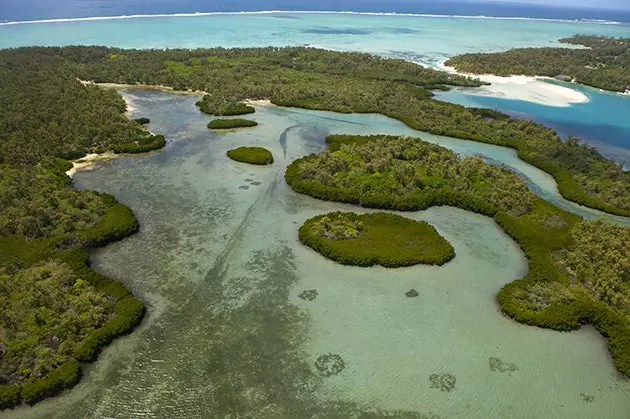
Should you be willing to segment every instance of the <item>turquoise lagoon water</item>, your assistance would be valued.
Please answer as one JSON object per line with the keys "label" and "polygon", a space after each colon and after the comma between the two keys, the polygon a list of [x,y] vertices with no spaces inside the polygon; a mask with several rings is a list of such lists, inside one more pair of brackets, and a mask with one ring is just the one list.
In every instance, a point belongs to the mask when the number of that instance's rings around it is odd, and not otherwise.
{"label": "turquoise lagoon water", "polygon": [[[74,44],[105,45],[132,48],[186,48],[219,46],[231,47],[304,45],[341,50],[361,51],[405,59],[435,67],[453,55],[469,52],[500,51],[515,47],[538,46],[557,46],[557,39],[579,33],[624,37],[630,37],[630,24],[602,24],[559,21],[437,17],[328,13],[237,13],[230,14],[175,16],[93,20],[75,20],[28,24],[0,24],[0,48],[34,45],[63,45]],[[571,87],[585,91],[591,100],[587,103],[558,108],[526,102],[487,97],[472,96],[467,92],[458,91],[443,95],[443,99],[465,104],[492,107],[526,118],[548,123],[564,135],[577,135],[596,147],[607,156],[626,163],[630,160],[630,98],[575,86]]]}
{"label": "turquoise lagoon water", "polygon": [[[306,218],[332,210],[366,211],[345,205],[319,201],[293,193],[282,178],[287,164],[299,157],[323,149],[327,133],[385,133],[420,136],[466,155],[480,154],[490,161],[506,164],[521,174],[536,193],[560,206],[590,218],[602,215],[562,199],[551,176],[519,160],[512,149],[418,133],[393,120],[377,115],[347,115],[263,106],[253,116],[261,125],[251,130],[214,134],[206,129],[207,118],[194,107],[197,96],[129,89],[125,94],[134,107],[133,117],[151,117],[151,130],[168,136],[165,150],[144,156],[124,157],[75,177],[76,187],[108,191],[133,208],[143,226],[137,235],[92,254],[95,268],[122,281],[148,304],[147,318],[133,334],[115,341],[87,371],[81,383],[71,391],[35,406],[0,414],[12,418],[59,417],[347,417],[381,409],[376,416],[468,418],[625,418],[630,410],[630,385],[618,378],[602,337],[589,327],[568,334],[523,326],[501,316],[494,299],[501,286],[526,274],[527,263],[519,249],[489,218],[446,207],[404,215],[431,222],[454,246],[458,257],[443,267],[417,267],[393,270],[345,267],[328,261],[298,243],[297,228]],[[454,54],[470,51],[501,50],[518,46],[551,45],[555,39],[578,32],[629,36],[630,26],[533,21],[324,14],[279,14],[180,17],[0,25],[0,48],[27,45],[100,44],[142,48],[308,44],[321,47],[377,53],[434,65]],[[246,166],[227,159],[225,150],[242,145],[261,145],[273,151],[276,161],[271,167]],[[346,367],[337,376],[322,377],[314,366],[320,355],[337,354]],[[599,91],[589,92],[594,120],[609,120],[595,112]],[[319,291],[316,300],[304,301],[297,295],[312,289]],[[455,385],[451,392],[432,387],[433,382]],[[421,294],[412,300],[403,295],[411,287]],[[615,104],[623,116],[630,101]],[[481,100],[462,92],[453,92],[465,100]]]}
{"label": "turquoise lagoon water", "polygon": [[[215,134],[205,128],[209,118],[195,109],[196,96],[130,89],[124,93],[133,106],[132,117],[148,116],[151,130],[167,134],[168,142],[165,150],[144,156],[122,157],[96,170],[75,175],[76,187],[111,192],[136,212],[142,226],[139,234],[95,252],[91,259],[98,270],[121,280],[148,305],[148,316],[137,330],[107,347],[97,362],[86,367],[86,375],[75,389],[32,407],[2,413],[6,418],[143,417],[346,417],[372,412],[378,417],[482,418],[625,418],[630,408],[630,384],[618,378],[603,339],[590,326],[569,334],[519,325],[501,315],[494,298],[501,286],[526,274],[527,262],[516,244],[489,218],[445,206],[404,215],[432,223],[454,246],[457,258],[443,267],[421,266],[399,269],[345,267],[326,260],[298,242],[297,229],[306,218],[332,210],[367,211],[356,207],[320,201],[293,193],[282,178],[287,165],[296,158],[324,149],[324,136],[331,132],[416,134],[399,122],[377,115],[347,115],[263,106],[252,117],[261,124],[254,129]],[[478,143],[422,134],[425,138],[466,154],[484,154],[487,158],[508,162],[528,177],[539,193],[554,197],[547,175],[517,159],[511,150]],[[232,162],[225,151],[239,145],[261,145],[271,150],[276,160],[271,167],[258,167]],[[344,368],[338,375],[321,376],[314,363],[328,353],[341,357]],[[318,297],[310,302],[297,297],[303,290],[317,290]],[[412,287],[421,294],[413,300],[404,295]]]}
{"label": "turquoise lagoon water", "polygon": [[601,154],[610,159],[624,163],[626,167],[630,167],[630,105],[630,98],[611,92],[605,92],[591,87],[559,82],[553,83],[581,91],[589,98],[589,102],[583,103],[576,103],[566,107],[547,106],[528,101],[481,95],[477,93],[477,89],[456,89],[446,92],[437,93],[438,99],[467,106],[499,109],[516,117],[533,120],[553,128],[564,137],[571,136],[576,136],[598,149]]}

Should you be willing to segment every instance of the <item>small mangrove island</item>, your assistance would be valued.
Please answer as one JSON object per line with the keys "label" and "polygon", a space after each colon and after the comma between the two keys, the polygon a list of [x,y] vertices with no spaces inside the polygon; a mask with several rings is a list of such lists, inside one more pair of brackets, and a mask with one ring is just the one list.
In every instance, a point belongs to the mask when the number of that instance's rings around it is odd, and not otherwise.
{"label": "small mangrove island", "polygon": [[257,165],[267,165],[272,164],[274,160],[272,153],[268,150],[264,148],[260,147],[241,147],[227,151],[227,156],[233,160],[240,162],[252,164]]}
{"label": "small mangrove island", "polygon": [[[630,173],[575,138],[564,142],[553,129],[487,109],[473,109],[433,100],[431,90],[459,86],[481,86],[478,80],[422,67],[413,63],[360,53],[336,52],[304,47],[275,48],[135,50],[103,47],[68,46],[19,48],[0,50],[0,308],[0,409],[41,400],[74,385],[81,376],[81,363],[94,360],[102,347],[139,324],[146,308],[122,284],[91,269],[86,250],[125,238],[140,227],[131,210],[109,195],[75,188],[66,173],[72,161],[93,152],[140,153],[164,147],[166,140],[126,117],[126,104],[117,91],[79,80],[125,84],[153,84],[184,90],[208,92],[199,103],[200,110],[215,115],[252,113],[245,100],[270,100],[274,105],[340,112],[377,113],[395,118],[416,130],[514,148],[522,159],[553,175],[564,198],[618,215],[630,215]],[[450,205],[490,216],[518,243],[530,262],[527,276],[504,286],[497,298],[503,312],[522,323],[568,331],[590,323],[606,337],[618,370],[630,375],[629,229],[599,221],[585,221],[535,196],[515,173],[473,157],[462,159],[449,150],[415,139],[382,136],[364,137],[331,136],[327,151],[297,160],[289,166],[284,177],[295,191],[323,199],[383,209],[418,210],[435,205]],[[628,85],[621,56],[616,51],[624,41],[603,40],[604,50],[618,58],[601,55],[584,74],[603,74],[620,82],[598,84],[612,90]],[[368,239],[371,222],[360,217],[349,234],[359,236],[335,241],[332,230],[314,238],[333,247]],[[257,125],[253,120],[213,120],[208,128],[221,129]],[[340,371],[344,364],[329,353],[319,362],[322,371]],[[447,254],[449,248],[424,225],[419,240],[428,238]],[[548,74],[563,72],[593,86],[598,80],[560,68]],[[591,54],[586,49],[566,54]],[[398,223],[388,218],[387,229]]]}
{"label": "small mangrove island", "polygon": [[230,101],[226,101],[222,98],[215,97],[208,95],[204,95],[203,99],[195,104],[200,108],[200,110],[204,113],[215,116],[234,116],[255,113],[255,108],[244,103]]}
{"label": "small mangrove island", "polygon": [[443,265],[455,256],[454,249],[447,240],[440,236],[433,226],[424,221],[417,221],[394,214],[384,213],[357,214],[348,212],[334,212],[311,218],[304,223],[299,230],[300,241],[329,259],[345,265],[364,266],[379,265],[390,268],[410,266],[418,264]]}
{"label": "small mangrove island", "polygon": [[[419,210],[438,205],[449,205],[492,217],[503,230],[518,243],[529,261],[529,271],[525,277],[504,286],[496,298],[504,314],[522,323],[564,331],[573,330],[590,323],[606,338],[617,369],[626,375],[630,374],[630,289],[628,282],[630,267],[630,228],[601,221],[586,221],[574,214],[565,211],[534,195],[520,177],[506,168],[486,163],[479,157],[462,158],[448,149],[413,138],[386,136],[350,136],[334,135],[327,138],[329,149],[297,160],[286,169],[285,180],[295,191],[320,199],[354,204],[372,208],[400,210]],[[337,244],[309,224],[300,228],[300,238],[305,235],[309,240],[329,252]],[[341,226],[341,236],[360,236],[359,223]],[[309,221],[313,224],[322,218]]]}
{"label": "small mangrove island", "polygon": [[446,61],[446,65],[454,67],[458,71],[477,74],[493,74],[502,76],[517,75],[542,76],[554,77],[563,80],[571,80],[594,87],[612,91],[623,92],[630,89],[630,38],[616,38],[587,35],[576,35],[571,37],[560,39],[560,43],[582,46],[587,48],[559,48],[555,47],[537,48],[516,48],[505,52],[491,53],[472,53],[456,56]]}
{"label": "small mangrove island", "polygon": [[239,118],[232,119],[214,119],[208,123],[208,128],[215,130],[222,130],[238,128],[249,127],[257,126],[259,124],[256,121]]}
{"label": "small mangrove island", "polygon": [[541,124],[511,117],[505,114],[487,109],[469,108],[433,99],[431,90],[447,89],[451,86],[477,87],[485,84],[478,80],[428,68],[401,59],[388,59],[363,53],[340,52],[304,47],[235,48],[144,50],[128,50],[117,48],[72,46],[68,47],[33,47],[2,51],[5,59],[14,61],[27,59],[52,71],[61,65],[76,78],[89,81],[129,84],[143,83],[171,87],[176,90],[208,92],[200,102],[208,102],[213,110],[250,100],[268,100],[275,105],[347,113],[377,113],[397,119],[414,129],[431,133],[514,148],[521,159],[545,171],[553,176],[563,197],[586,206],[619,215],[630,216],[630,174],[589,146],[575,139],[566,142],[553,130]]}

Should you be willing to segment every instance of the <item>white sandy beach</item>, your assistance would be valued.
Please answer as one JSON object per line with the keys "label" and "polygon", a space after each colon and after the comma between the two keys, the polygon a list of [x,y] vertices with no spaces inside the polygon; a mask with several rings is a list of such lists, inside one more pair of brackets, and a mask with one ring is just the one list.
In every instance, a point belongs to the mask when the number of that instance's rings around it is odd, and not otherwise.
{"label": "white sandy beach", "polygon": [[90,170],[94,168],[99,162],[109,161],[117,158],[119,156],[111,152],[107,152],[102,154],[91,153],[79,159],[72,161],[73,166],[70,170],[66,171],[66,175],[72,178],[74,174],[80,171]]}
{"label": "white sandy beach", "polygon": [[268,106],[272,105],[271,101],[266,99],[260,100],[252,100],[248,99],[243,102],[247,104],[247,105],[254,106]]}
{"label": "white sandy beach", "polygon": [[589,98],[581,92],[574,89],[545,82],[539,79],[551,79],[547,77],[537,77],[518,75],[514,75],[507,77],[498,76],[489,74],[478,75],[458,72],[452,67],[447,66],[442,62],[439,67],[444,70],[461,75],[473,77],[477,78],[485,82],[491,83],[491,85],[474,88],[474,94],[499,97],[510,99],[517,99],[541,104],[549,106],[567,107],[575,103],[584,103],[589,101]]}

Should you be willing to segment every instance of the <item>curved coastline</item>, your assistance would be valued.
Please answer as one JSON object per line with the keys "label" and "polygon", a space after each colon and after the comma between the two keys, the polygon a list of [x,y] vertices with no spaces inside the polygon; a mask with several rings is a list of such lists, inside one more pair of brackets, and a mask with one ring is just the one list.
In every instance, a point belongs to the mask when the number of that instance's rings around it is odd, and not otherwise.
{"label": "curved coastline", "polygon": [[[542,164],[538,164],[530,159],[525,158],[518,148],[507,145],[498,144],[476,138],[471,138],[453,133],[437,134],[420,129],[413,124],[409,119],[399,115],[378,114],[399,121],[408,127],[420,133],[426,133],[449,137],[459,140],[477,142],[514,150],[520,160],[544,172],[553,178],[558,192],[561,197],[574,204],[593,211],[598,211],[605,215],[609,215],[615,217],[622,217],[630,222],[630,212],[616,211],[608,207],[600,205],[581,196],[573,191],[574,181],[561,170],[551,170],[551,167]],[[160,90],[177,94],[201,94],[206,93],[201,91],[182,91],[176,90],[172,87],[163,85],[135,84],[111,83],[94,83],[95,84],[101,86],[120,88],[135,88]],[[277,103],[272,99],[245,99],[244,102],[255,106],[266,106],[271,105],[288,108],[292,107],[298,109],[335,112],[335,110],[322,109],[315,107],[310,107],[304,104],[298,103]],[[83,83],[93,83],[92,81]],[[356,112],[358,115],[362,112]]]}
{"label": "curved coastline", "polygon": [[528,76],[516,74],[504,77],[491,74],[478,74],[459,72],[454,67],[445,65],[446,60],[439,62],[438,69],[462,76],[474,77],[491,84],[488,86],[482,86],[468,91],[469,93],[479,95],[499,97],[506,99],[522,100],[549,106],[568,107],[576,103],[586,103],[590,101],[589,97],[583,93],[568,87],[554,85],[540,80],[554,80],[550,77],[542,76]]}
{"label": "curved coastline", "polygon": [[[77,344],[68,360],[58,366],[43,377],[32,379],[20,384],[0,384],[0,411],[13,408],[24,404],[33,405],[47,398],[53,397],[78,384],[83,376],[81,364],[95,361],[103,349],[116,338],[128,334],[139,325],[144,317],[146,310],[144,302],[134,296],[130,290],[120,281],[101,274],[91,267],[88,250],[103,247],[122,240],[138,232],[140,225],[132,210],[125,205],[119,203],[114,196],[105,193],[100,195],[108,207],[96,223],[90,229],[77,231],[74,238],[69,234],[37,238],[29,242],[19,236],[0,236],[0,247],[3,251],[3,256],[19,265],[33,266],[54,259],[66,264],[76,276],[114,301],[108,321],[88,333]],[[142,145],[131,143],[128,153],[121,150],[89,153],[76,160],[60,159],[59,170],[67,176],[71,182],[75,172],[92,169],[98,161],[111,161],[126,153],[136,154]],[[123,113],[128,120],[133,108],[125,96],[121,95],[127,108]],[[151,151],[164,147],[164,136],[155,136],[146,129],[153,139],[158,137],[162,140],[159,147],[149,147],[146,151]]]}
{"label": "curved coastline", "polygon": [[[594,326],[607,341],[609,349],[618,371],[627,378],[630,373],[630,325],[625,317],[618,313],[616,309],[600,300],[592,297],[586,290],[579,287],[571,288],[571,296],[547,302],[542,308],[533,309],[523,302],[523,296],[537,287],[565,286],[571,283],[570,274],[561,269],[555,255],[571,245],[570,231],[582,221],[581,217],[563,210],[538,197],[533,198],[529,212],[519,215],[513,214],[497,205],[486,201],[471,193],[452,190],[447,186],[440,189],[428,189],[403,195],[373,191],[363,194],[342,181],[334,185],[325,184],[301,173],[300,165],[304,164],[307,172],[312,173],[311,161],[318,158],[316,153],[296,160],[288,166],[285,175],[286,182],[295,192],[326,201],[341,202],[369,208],[404,211],[424,210],[434,206],[451,206],[493,218],[503,231],[518,244],[528,260],[530,270],[523,278],[507,283],[499,292],[496,299],[503,313],[520,323],[560,331],[574,331],[586,324]],[[356,136],[328,136],[327,141],[330,150],[335,151],[343,144],[355,145],[379,140],[379,136],[366,137]],[[554,221],[546,226],[547,220]],[[304,234],[301,228],[300,237]]]}
{"label": "curved coastline", "polygon": [[[121,282],[102,275],[91,268],[86,249],[103,247],[136,233],[139,229],[139,224],[131,209],[117,202],[113,196],[104,194],[105,199],[109,201],[110,207],[93,228],[79,233],[80,244],[64,251],[58,252],[55,247],[63,245],[64,237],[43,238],[29,243],[16,236],[0,237],[0,244],[3,249],[10,249],[9,256],[17,260],[25,258],[32,263],[41,262],[51,258],[55,258],[67,263],[74,272],[98,291],[105,293],[115,299],[112,318],[101,326],[91,332],[80,342],[71,359],[62,364],[45,376],[22,384],[0,385],[0,410],[19,406],[22,402],[32,405],[46,398],[54,396],[78,384],[82,376],[80,362],[93,362],[103,349],[115,338],[129,333],[141,322],[146,310],[144,303],[135,297]],[[32,254],[31,246],[37,249],[34,260]]]}

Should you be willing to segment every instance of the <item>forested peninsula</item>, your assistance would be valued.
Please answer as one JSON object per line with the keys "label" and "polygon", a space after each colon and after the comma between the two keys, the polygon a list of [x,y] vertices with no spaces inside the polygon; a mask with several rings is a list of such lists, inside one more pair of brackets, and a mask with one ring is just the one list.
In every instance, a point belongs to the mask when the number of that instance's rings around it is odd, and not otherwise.
{"label": "forested peninsula", "polygon": [[[552,129],[489,110],[467,108],[434,100],[430,90],[458,86],[479,86],[480,81],[420,67],[406,61],[385,59],[364,54],[332,52],[308,48],[273,48],[174,50],[126,50],[102,47],[33,47],[0,51],[0,306],[0,409],[23,402],[34,403],[75,384],[80,376],[80,362],[94,360],[102,346],[139,323],[145,307],[119,283],[90,270],[85,249],[103,245],[134,233],[139,227],[132,211],[107,194],[75,190],[64,172],[71,167],[70,161],[91,153],[115,152],[124,153],[144,152],[163,147],[166,140],[125,117],[125,103],[116,91],[99,87],[86,81],[169,86],[177,90],[208,91],[199,105],[203,112],[217,114],[251,111],[241,105],[245,99],[267,99],[278,105],[344,112],[377,112],[400,120],[413,128],[438,134],[514,147],[523,159],[553,174],[566,198],[616,214],[630,214],[630,175],[576,139],[564,143]],[[535,197],[510,173],[474,160],[461,165],[459,178],[469,189],[452,191],[438,179],[441,175],[422,174],[409,200],[378,193],[353,195],[349,202],[399,209],[419,209],[429,205],[450,204],[493,216],[518,241],[530,258],[530,274],[524,281],[509,284],[524,293],[503,290],[499,298],[505,311],[521,321],[557,328],[574,328],[583,322],[592,323],[606,336],[620,371],[628,372],[628,325],[618,311],[628,307],[619,278],[627,278],[627,273],[601,264],[609,256],[608,238],[603,242],[597,232],[607,228],[611,237],[624,237],[614,226],[573,228],[583,222]],[[564,278],[582,281],[583,263],[590,269],[610,273],[601,285],[567,287]],[[419,168],[404,166],[398,180],[404,188],[411,188],[408,177]],[[387,186],[390,170],[385,166],[383,179],[369,175],[364,180]],[[561,250],[566,276],[549,256]],[[555,294],[538,290],[557,283],[564,287]],[[543,223],[556,230],[548,238],[545,231],[531,226]],[[436,149],[427,154],[446,161],[455,161]],[[623,249],[628,244],[620,238],[610,242]],[[588,246],[600,242],[601,256]],[[604,294],[618,305],[590,295]],[[342,200],[343,195],[318,196],[328,199]],[[388,150],[381,157],[391,164]],[[498,177],[489,182],[486,172]],[[582,247],[571,247],[569,243],[584,243]],[[473,178],[465,173],[473,166]]]}
{"label": "forested peninsula", "polygon": [[[371,208],[410,211],[420,210],[439,205],[453,206],[492,217],[520,246],[529,261],[529,273],[523,278],[505,285],[496,297],[502,311],[519,322],[562,331],[573,330],[590,323],[608,340],[608,346],[619,371],[630,376],[630,229],[600,221],[586,221],[543,200],[532,193],[523,180],[507,168],[488,164],[478,157],[461,158],[448,149],[413,138],[385,136],[350,136],[334,135],[327,138],[329,149],[297,160],[288,167],[285,175],[286,181],[295,191],[320,199],[353,204]],[[311,226],[316,219],[311,219],[300,230],[300,238],[307,236],[307,244],[328,256],[332,254],[344,261],[358,258],[351,246],[322,246],[320,238],[313,244]],[[388,242],[387,233],[381,233],[381,242]]]}
{"label": "forested peninsula", "polygon": [[630,90],[630,38],[617,38],[583,35],[576,35],[571,37],[560,39],[560,43],[580,46],[584,48],[559,48],[555,47],[537,48],[516,48],[505,52],[493,53],[472,53],[460,55],[447,60],[445,64],[452,67],[461,72],[477,74],[493,74],[501,76],[518,75],[541,76],[555,77],[561,80],[570,80],[594,87],[612,91],[623,92]]}
{"label": "forested peninsula", "polygon": [[335,52],[303,47],[224,49],[127,50],[101,47],[53,47],[49,48],[23,48],[1,52],[9,59],[10,55],[26,56],[33,61],[45,62],[49,66],[62,65],[80,79],[98,82],[163,85],[179,90],[207,91],[200,106],[207,113],[220,113],[247,99],[268,100],[277,105],[341,112],[378,113],[400,120],[412,128],[436,134],[489,143],[514,148],[522,159],[549,173],[556,179],[561,194],[566,198],[583,205],[620,215],[630,215],[630,175],[619,165],[602,157],[595,149],[574,139],[563,141],[555,131],[540,124],[513,118],[501,113],[485,109],[473,109],[432,99],[431,89],[444,89],[448,86],[479,86],[481,82],[469,78],[425,68],[402,60],[386,59],[360,53]]}
{"label": "forested peninsula", "polygon": [[90,269],[86,249],[105,245],[137,232],[138,223],[131,210],[110,195],[74,189],[65,172],[73,166],[68,160],[81,157],[88,152],[137,152],[164,146],[164,137],[151,135],[140,124],[125,117],[125,104],[118,92],[80,83],[62,57],[39,59],[3,50],[0,54],[0,410],[24,402],[31,404],[76,384],[81,376],[80,362],[95,360],[101,348],[114,338],[129,331],[141,321],[145,305],[133,296],[123,285]]}

